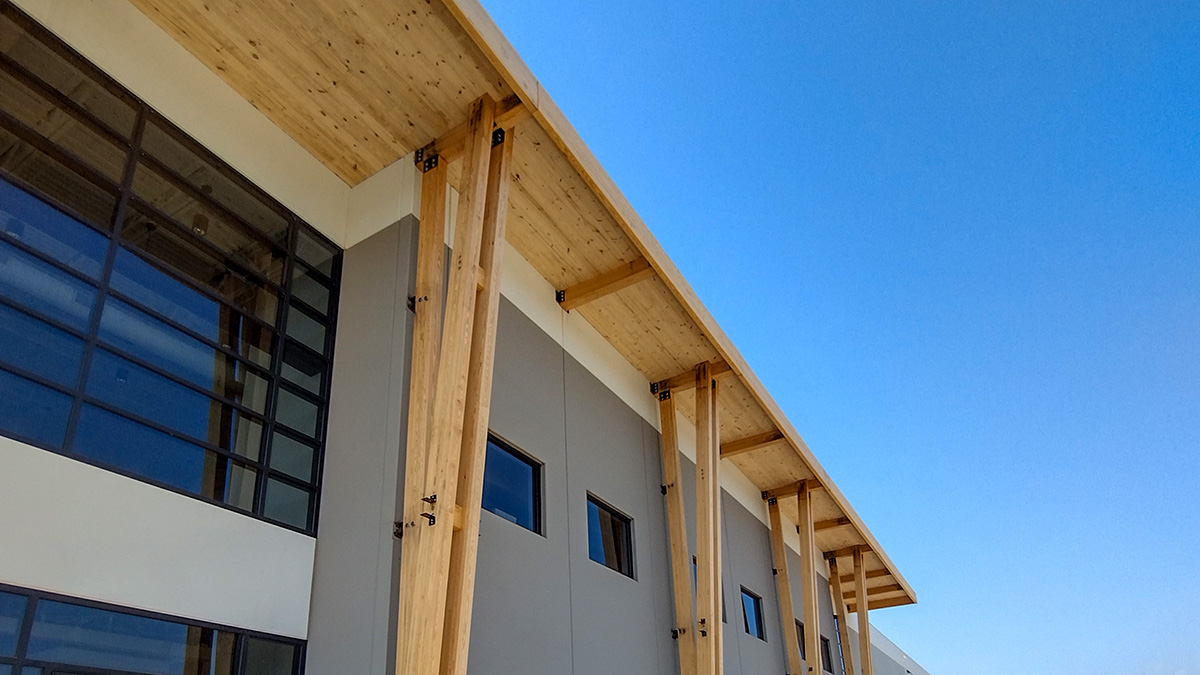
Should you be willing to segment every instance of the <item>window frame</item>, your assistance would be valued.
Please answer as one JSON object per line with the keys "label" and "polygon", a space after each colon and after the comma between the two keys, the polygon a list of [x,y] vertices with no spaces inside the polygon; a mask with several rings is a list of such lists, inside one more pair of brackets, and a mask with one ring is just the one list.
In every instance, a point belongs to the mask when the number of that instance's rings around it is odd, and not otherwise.
{"label": "window frame", "polygon": [[[520,523],[507,519],[482,505],[482,509],[535,534],[545,537],[544,502],[544,463],[538,460],[497,434],[489,430],[486,441],[488,445],[495,445],[532,469],[533,479],[532,495],[533,501],[533,528],[529,528]],[[486,486],[486,453],[485,456],[485,473],[484,486]]]}
{"label": "window frame", "polygon": [[828,637],[821,635],[819,642],[821,651],[822,671],[833,673],[832,660],[833,660],[832,647],[831,643]]}
{"label": "window frame", "polygon": [[799,619],[794,619],[799,644],[799,648],[801,659],[807,661],[806,652],[805,627],[803,622]]}
{"label": "window frame", "polygon": [[[0,241],[56,271],[87,282],[95,293],[86,326],[78,330],[18,301],[0,297],[3,305],[83,341],[79,379],[74,385],[66,385],[30,371],[26,364],[0,363],[1,371],[71,399],[61,443],[45,442],[15,431],[2,436],[313,537],[317,533],[327,439],[335,335],[339,305],[343,256],[341,248],[160,113],[7,0],[0,0],[0,15],[23,31],[26,39],[77,69],[80,77],[129,106],[132,115],[131,130],[121,133],[5,52],[0,68],[41,95],[61,114],[69,116],[124,151],[124,175],[117,184],[88,161],[5,111],[0,111],[0,128],[41,155],[61,164],[66,171],[115,199],[107,222],[86,216],[19,176],[0,169],[0,178],[78,226],[105,238],[99,273],[93,278],[16,237],[0,231]],[[265,277],[266,273],[207,242],[178,222],[172,233],[189,242],[188,246],[212,255],[214,261],[275,294],[274,316],[265,317],[198,283],[190,275],[124,236],[125,221],[136,212],[156,212],[158,208],[135,190],[135,173],[159,168],[176,171],[143,145],[145,132],[153,126],[234,188],[243,192],[261,212],[278,215],[280,230],[274,234],[249,220],[217,197],[201,194],[192,186],[180,187],[199,205],[236,224],[239,234],[256,240],[283,256],[279,283]],[[199,438],[111,403],[88,389],[94,354],[103,349],[188,391],[194,391],[225,407],[231,420],[260,425],[255,457],[239,453],[227,439]],[[204,463],[215,461],[225,482],[215,497],[77,452],[75,446],[80,417],[88,405],[154,432],[171,436],[192,445]],[[265,403],[261,412],[250,409],[224,391],[210,390],[189,381],[174,370],[104,338],[100,323],[108,306],[121,303],[208,349],[240,371],[253,372],[264,381]],[[243,325],[269,331],[262,336],[270,346],[268,366],[243,353],[243,342],[227,348],[220,336],[207,337],[114,287],[114,269],[123,252],[224,311],[232,310]],[[277,430],[313,448],[312,480],[302,480],[271,464]],[[268,516],[267,488],[276,482],[302,492],[309,498],[303,526]],[[319,392],[285,378],[285,351],[298,349],[321,362]],[[316,407],[313,434],[277,423],[282,391]],[[323,350],[319,352],[288,333],[291,312],[305,315],[324,328]],[[310,275],[329,292],[327,310],[312,307],[293,290],[297,273]],[[227,477],[237,466],[253,472],[255,482],[248,508],[232,502],[233,482]],[[314,264],[303,258],[297,242],[302,238],[331,252],[327,263]]]}
{"label": "window frame", "polygon": [[[761,596],[748,589],[744,586],[741,586],[741,596],[743,612],[744,629],[746,633],[767,643],[765,620],[764,619],[763,600]],[[756,615],[756,623],[759,633],[750,632],[749,618],[746,607],[746,600],[748,597],[751,601]]]}
{"label": "window frame", "polygon": [[637,577],[634,526],[634,521],[633,517],[616,508],[590,491],[586,495],[586,505],[595,504],[603,512],[607,512],[625,525],[626,553],[624,562],[628,567],[627,571],[596,560],[592,558],[590,549],[591,527],[590,514],[587,518],[586,529],[588,534],[589,546],[589,560],[615,572],[636,581]]}

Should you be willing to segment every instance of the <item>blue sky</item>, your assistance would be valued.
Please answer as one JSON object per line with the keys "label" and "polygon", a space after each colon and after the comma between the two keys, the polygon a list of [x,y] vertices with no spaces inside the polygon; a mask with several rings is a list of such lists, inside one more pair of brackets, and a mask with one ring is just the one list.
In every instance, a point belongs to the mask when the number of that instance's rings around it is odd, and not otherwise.
{"label": "blue sky", "polygon": [[1200,673],[1200,496],[1200,71],[1200,3],[1012,2],[936,3],[687,2],[521,3],[485,0],[486,6],[640,212],[917,590],[920,605],[876,612],[874,623],[934,673]]}

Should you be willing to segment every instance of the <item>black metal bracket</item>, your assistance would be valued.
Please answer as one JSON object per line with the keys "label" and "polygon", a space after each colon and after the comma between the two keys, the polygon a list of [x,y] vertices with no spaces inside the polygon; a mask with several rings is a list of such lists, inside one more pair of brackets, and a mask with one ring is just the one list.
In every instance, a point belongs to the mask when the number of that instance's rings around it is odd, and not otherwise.
{"label": "black metal bracket", "polygon": [[679,630],[675,629],[671,629],[671,635],[673,640],[677,640],[679,636]]}
{"label": "black metal bracket", "polygon": [[763,500],[767,500],[769,497],[768,491],[763,491],[760,493]]}
{"label": "black metal bracket", "polygon": [[430,525],[434,525],[436,522],[436,516],[432,513],[426,512],[419,515],[428,519]]}
{"label": "black metal bracket", "polygon": [[775,505],[779,502],[778,501],[776,497],[768,497],[767,501],[769,505]]}
{"label": "black metal bracket", "polygon": [[560,303],[564,302],[566,298],[566,294],[565,290],[556,290],[555,293],[556,302]]}
{"label": "black metal bracket", "polygon": [[665,390],[658,394],[659,401],[665,401],[671,399],[671,390],[667,389],[669,390]]}
{"label": "black metal bracket", "polygon": [[492,138],[492,147],[495,147],[503,143],[504,143],[506,134],[504,128],[497,128],[493,131]]}
{"label": "black metal bracket", "polygon": [[438,495],[434,494],[429,496],[421,498],[421,502],[422,501],[429,504],[437,504],[437,496]]}
{"label": "black metal bracket", "polygon": [[437,167],[439,162],[439,155],[434,154],[422,160],[422,172],[426,173]]}
{"label": "black metal bracket", "polygon": [[778,575],[778,569],[773,567],[772,570],[773,577]]}
{"label": "black metal bracket", "polygon": [[402,521],[394,521],[393,536],[398,539],[402,539],[404,532],[404,525]]}
{"label": "black metal bracket", "polygon": [[650,389],[652,394],[658,394],[660,389],[660,382],[651,382],[650,385]]}
{"label": "black metal bracket", "polygon": [[414,164],[418,166],[418,167],[422,165],[424,158],[424,148],[418,148],[414,154]]}
{"label": "black metal bracket", "polygon": [[409,311],[415,313],[416,309],[416,296],[408,296],[407,303],[407,307]]}
{"label": "black metal bracket", "polygon": [[662,495],[665,496],[667,495],[667,485],[664,484],[660,486],[660,490]]}

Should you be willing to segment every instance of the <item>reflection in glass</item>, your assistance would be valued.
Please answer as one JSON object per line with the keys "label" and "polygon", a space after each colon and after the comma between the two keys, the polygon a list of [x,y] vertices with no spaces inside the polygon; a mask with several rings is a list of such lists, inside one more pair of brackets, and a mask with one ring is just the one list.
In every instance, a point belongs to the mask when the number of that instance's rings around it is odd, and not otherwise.
{"label": "reflection in glass", "polygon": [[94,287],[20,250],[6,242],[0,240],[0,295],[19,304],[81,331],[87,330],[95,300],[96,292]]}
{"label": "reflection in glass", "polygon": [[303,529],[308,528],[311,494],[309,492],[273,478],[267,480],[266,503],[263,512],[266,517]]}
{"label": "reflection in glass", "polygon": [[245,675],[290,675],[293,671],[293,664],[296,657],[296,646],[264,639],[249,637],[246,641],[246,666]]}
{"label": "reflection in glass", "polygon": [[[84,345],[82,340],[13,308],[0,304],[0,362],[5,362],[62,385],[72,387],[76,386],[82,361]],[[17,401],[9,401],[8,405],[17,405]]]}
{"label": "reflection in glass", "polygon": [[16,648],[28,601],[26,597],[9,593],[0,592],[0,656],[15,656]]}
{"label": "reflection in glass", "polygon": [[108,238],[6,180],[0,179],[0,231],[32,248],[37,250],[79,272],[95,279],[99,277],[108,246]]}
{"label": "reflection in glass", "polygon": [[[0,401],[7,402],[0,406],[0,430],[9,435],[31,440],[36,443],[60,449],[64,442],[71,405],[71,397],[0,369]],[[12,403],[19,402],[19,406]]]}
{"label": "reflection in glass", "polygon": [[319,409],[315,404],[282,387],[279,390],[278,404],[276,412],[276,421],[313,438],[317,438],[317,430]]}
{"label": "reflection in glass", "polygon": [[284,434],[276,432],[272,444],[270,459],[271,468],[306,482],[311,482],[314,477],[314,461],[315,449]]}
{"label": "reflection in glass", "polygon": [[633,576],[632,544],[631,521],[589,495],[587,504],[588,508],[588,538],[590,559],[628,576]]}
{"label": "reflection in glass", "polygon": [[539,531],[538,514],[538,504],[540,500],[538,474],[539,467],[529,460],[489,438],[487,448],[482,499],[482,508],[535,532]]}

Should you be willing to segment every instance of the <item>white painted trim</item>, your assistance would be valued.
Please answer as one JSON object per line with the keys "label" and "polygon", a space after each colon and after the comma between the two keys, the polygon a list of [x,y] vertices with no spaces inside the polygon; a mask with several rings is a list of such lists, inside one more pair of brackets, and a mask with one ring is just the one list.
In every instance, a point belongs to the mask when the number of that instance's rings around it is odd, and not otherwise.
{"label": "white painted trim", "polygon": [[348,185],[126,0],[14,0],[18,6],[218,156],[339,245],[344,245],[350,189]]}
{"label": "white painted trim", "polygon": [[306,639],[316,539],[57,454],[0,436],[0,529],[6,540],[0,548],[0,582],[143,610],[301,639]]}

